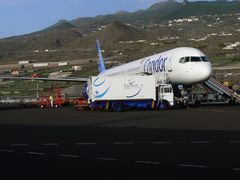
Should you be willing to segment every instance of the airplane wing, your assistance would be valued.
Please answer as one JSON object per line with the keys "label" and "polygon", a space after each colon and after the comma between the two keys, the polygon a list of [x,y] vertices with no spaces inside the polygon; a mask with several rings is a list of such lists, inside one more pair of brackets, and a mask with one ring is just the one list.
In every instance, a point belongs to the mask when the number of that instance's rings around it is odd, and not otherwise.
{"label": "airplane wing", "polygon": [[59,81],[74,82],[87,82],[88,78],[73,78],[75,77],[71,78],[70,77],[66,78],[40,78],[24,77],[1,77],[0,75],[0,79],[5,80],[31,80],[46,81]]}
{"label": "airplane wing", "polygon": [[[9,76],[3,77],[0,76],[0,81],[1,79],[4,80],[31,80],[48,81],[58,81],[75,82],[87,82],[88,80],[88,78],[69,77],[65,78],[50,78],[28,77],[13,77]],[[105,71],[105,67],[104,62],[101,51],[100,46],[100,44],[98,40],[96,40],[97,49],[99,57],[99,73],[102,73],[100,72]]]}

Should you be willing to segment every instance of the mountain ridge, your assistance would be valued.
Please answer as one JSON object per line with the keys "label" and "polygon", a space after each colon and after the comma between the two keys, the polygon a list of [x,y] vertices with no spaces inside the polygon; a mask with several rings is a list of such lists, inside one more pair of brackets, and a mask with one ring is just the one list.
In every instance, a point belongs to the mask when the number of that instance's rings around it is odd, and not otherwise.
{"label": "mountain ridge", "polygon": [[[202,49],[212,56],[224,56],[224,53],[235,53],[237,49],[226,52],[226,49],[223,53],[223,48],[229,44],[234,44],[239,37],[240,27],[238,27],[240,16],[240,2],[187,2],[181,3],[171,0],[166,2],[162,2],[154,4],[147,9],[130,12],[121,11],[115,14],[101,15],[94,17],[77,18],[73,20],[61,20],[51,26],[36,32],[19,36],[0,39],[0,63],[15,62],[21,60],[54,61],[60,61],[89,58],[95,56],[95,40],[99,39],[103,48],[108,49],[108,55],[114,55],[118,53],[127,55],[120,60],[130,59],[165,50],[178,46],[190,46]],[[197,21],[188,22],[188,19],[197,19]],[[176,21],[182,18],[181,23]],[[218,34],[213,36],[209,34]],[[233,34],[230,36],[225,34]],[[228,14],[228,16],[223,15]]]}

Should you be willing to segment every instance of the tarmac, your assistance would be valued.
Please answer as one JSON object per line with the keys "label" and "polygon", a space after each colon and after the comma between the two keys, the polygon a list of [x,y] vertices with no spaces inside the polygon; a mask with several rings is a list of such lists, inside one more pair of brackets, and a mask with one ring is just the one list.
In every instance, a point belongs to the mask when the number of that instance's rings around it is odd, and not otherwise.
{"label": "tarmac", "polygon": [[72,107],[42,109],[38,108],[29,109],[0,109],[0,179],[15,179],[21,177],[21,179],[83,179],[135,179],[139,178],[150,179],[179,179],[183,178],[188,179],[219,178],[240,179],[240,106],[205,106],[193,108],[163,111],[130,111],[117,113],[111,112],[85,112],[77,111]]}

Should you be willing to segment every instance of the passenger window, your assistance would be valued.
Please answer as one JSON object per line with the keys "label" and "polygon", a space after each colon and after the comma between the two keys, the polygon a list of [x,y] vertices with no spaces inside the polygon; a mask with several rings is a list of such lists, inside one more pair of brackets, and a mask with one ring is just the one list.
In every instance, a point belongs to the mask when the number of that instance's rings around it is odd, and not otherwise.
{"label": "passenger window", "polygon": [[201,58],[199,57],[191,57],[191,62],[201,62]]}

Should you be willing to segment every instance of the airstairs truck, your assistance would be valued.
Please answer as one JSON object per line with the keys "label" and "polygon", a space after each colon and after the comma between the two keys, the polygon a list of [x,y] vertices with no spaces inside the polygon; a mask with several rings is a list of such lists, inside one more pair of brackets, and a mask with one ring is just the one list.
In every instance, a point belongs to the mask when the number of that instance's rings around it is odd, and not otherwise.
{"label": "airstairs truck", "polygon": [[90,77],[88,81],[87,91],[88,97],[88,102],[92,110],[101,109],[109,110],[117,112],[124,110],[131,109],[167,109],[174,105],[173,96],[173,90],[171,84],[158,84],[155,76],[151,75],[120,75],[118,76],[100,76]]}

